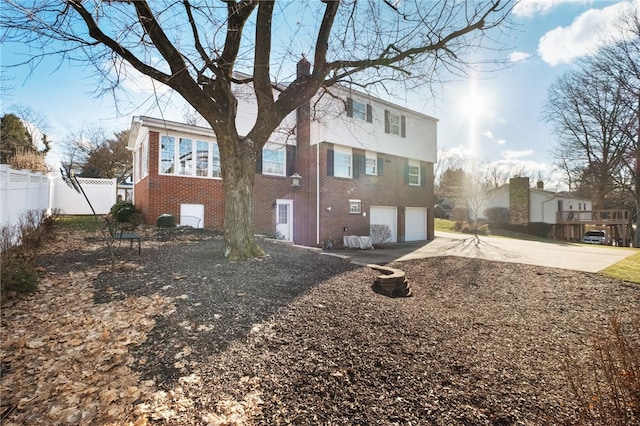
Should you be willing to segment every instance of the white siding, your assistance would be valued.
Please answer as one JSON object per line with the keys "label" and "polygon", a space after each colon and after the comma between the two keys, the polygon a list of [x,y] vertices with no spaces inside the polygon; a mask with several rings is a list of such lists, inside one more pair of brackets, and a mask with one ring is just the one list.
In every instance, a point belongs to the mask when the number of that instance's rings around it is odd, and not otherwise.
{"label": "white siding", "polygon": [[[316,103],[312,102],[316,109],[312,113],[313,120],[311,127],[311,144],[326,142],[362,149],[435,163],[437,159],[437,119],[388,103],[373,98],[369,98],[344,90],[333,89],[336,93],[336,99],[325,96]],[[345,102],[347,97],[351,97],[360,102],[372,104],[372,123],[358,119],[346,117]],[[389,110],[394,113],[406,116],[406,137],[397,136],[385,133],[385,110]]]}

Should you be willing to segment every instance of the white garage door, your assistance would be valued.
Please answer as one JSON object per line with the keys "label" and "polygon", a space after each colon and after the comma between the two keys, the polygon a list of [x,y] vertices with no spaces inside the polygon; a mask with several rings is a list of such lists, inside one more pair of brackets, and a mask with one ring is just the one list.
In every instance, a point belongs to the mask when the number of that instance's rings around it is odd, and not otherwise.
{"label": "white garage door", "polygon": [[379,224],[388,225],[391,231],[391,238],[389,242],[397,242],[397,207],[379,206],[371,206],[370,211],[370,225]]}
{"label": "white garage door", "polygon": [[427,209],[419,207],[407,207],[405,211],[405,241],[423,241],[427,239]]}

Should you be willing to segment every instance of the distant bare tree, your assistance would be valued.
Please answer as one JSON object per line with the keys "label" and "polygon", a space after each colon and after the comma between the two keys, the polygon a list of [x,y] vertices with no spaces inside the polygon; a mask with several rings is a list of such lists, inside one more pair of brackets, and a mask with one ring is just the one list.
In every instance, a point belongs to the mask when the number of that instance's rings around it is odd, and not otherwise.
{"label": "distant bare tree", "polygon": [[[26,5],[23,1],[5,0],[0,13],[1,42],[17,42],[29,45],[36,54],[26,62],[33,65],[50,54],[90,63],[101,76],[104,90],[112,90],[120,84],[126,64],[177,92],[203,117],[215,133],[220,152],[225,199],[224,234],[224,253],[234,260],[263,255],[263,251],[255,242],[253,228],[253,190],[256,159],[272,133],[288,115],[313,97],[321,89],[341,83],[363,88],[375,85],[385,90],[404,82],[423,89],[440,80],[442,72],[464,74],[469,68],[468,52],[477,54],[487,33],[503,24],[514,3],[504,0],[468,2],[452,0],[432,2],[418,0],[394,1],[296,1],[290,2],[247,0],[211,2],[194,0],[116,1],[65,1],[33,0]],[[236,85],[243,85],[252,91],[258,111],[254,127],[245,135],[238,134],[236,123],[238,100],[233,89]],[[303,52],[310,58],[309,72],[292,78],[284,65],[297,62]],[[485,55],[481,63],[497,63]],[[290,81],[286,86],[274,82]]]}
{"label": "distant bare tree", "polygon": [[598,209],[607,208],[606,199],[614,187],[614,176],[618,175],[624,164],[624,159],[632,142],[618,124],[629,120],[630,111],[626,107],[626,100],[622,89],[617,82],[598,72],[598,68],[595,63],[596,58],[589,58],[580,62],[578,68],[563,75],[550,87],[547,100],[544,106],[543,113],[545,120],[551,123],[557,138],[556,153],[560,155],[559,161],[566,171],[573,173],[571,180],[588,189],[594,200],[594,207]]}
{"label": "distant bare tree", "polygon": [[[595,197],[595,208],[606,208],[608,200],[617,205],[621,204],[618,192],[625,191],[634,201],[636,212],[640,212],[640,9],[636,6],[619,19],[617,41],[611,41],[591,56],[579,62],[578,68],[559,79],[550,89],[543,113],[546,120],[553,124],[558,140],[554,152],[558,166],[566,173],[568,186],[585,196]],[[635,246],[640,246],[640,226],[636,226]]]}

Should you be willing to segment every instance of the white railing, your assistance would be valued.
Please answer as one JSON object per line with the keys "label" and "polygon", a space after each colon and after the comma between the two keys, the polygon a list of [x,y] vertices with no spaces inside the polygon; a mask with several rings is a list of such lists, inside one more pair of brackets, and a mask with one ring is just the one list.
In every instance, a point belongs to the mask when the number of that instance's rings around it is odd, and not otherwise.
{"label": "white railing", "polygon": [[[56,210],[63,214],[92,214],[91,210],[83,195],[68,187],[61,178],[35,173],[25,170],[15,170],[3,163],[0,167],[0,226],[12,226],[18,224],[19,218],[30,210],[46,210],[50,212]],[[98,214],[107,214],[116,200],[117,187],[116,179],[100,179],[80,178],[79,180],[94,208]]]}

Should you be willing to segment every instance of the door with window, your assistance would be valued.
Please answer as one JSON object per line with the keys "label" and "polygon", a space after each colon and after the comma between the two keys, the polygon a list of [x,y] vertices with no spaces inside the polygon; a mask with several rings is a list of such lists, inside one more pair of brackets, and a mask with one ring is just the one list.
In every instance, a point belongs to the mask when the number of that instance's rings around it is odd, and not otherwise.
{"label": "door with window", "polygon": [[293,240],[293,200],[278,199],[276,203],[276,230],[278,237],[289,242]]}

